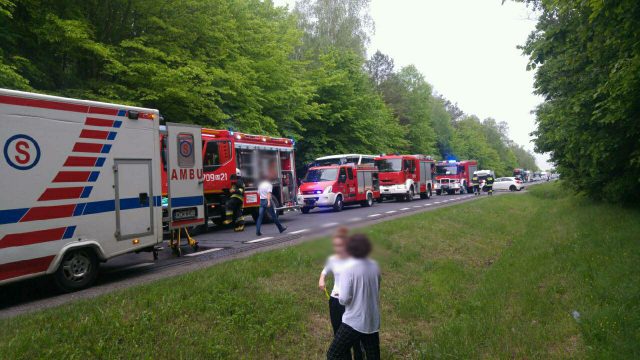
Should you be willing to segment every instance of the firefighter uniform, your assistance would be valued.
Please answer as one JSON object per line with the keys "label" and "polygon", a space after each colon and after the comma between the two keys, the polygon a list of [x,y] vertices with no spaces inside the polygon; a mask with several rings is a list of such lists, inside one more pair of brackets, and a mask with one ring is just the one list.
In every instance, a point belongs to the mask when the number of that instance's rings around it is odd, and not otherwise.
{"label": "firefighter uniform", "polygon": [[494,177],[491,175],[489,175],[486,179],[486,185],[488,189],[488,194],[491,195],[493,194],[493,189]]}
{"label": "firefighter uniform", "polygon": [[243,214],[244,196],[245,188],[243,180],[240,178],[238,178],[237,182],[231,186],[230,193],[230,198],[226,201],[225,208],[226,208],[224,225],[234,223],[234,230],[237,232],[244,230],[244,219]]}
{"label": "firefighter uniform", "polygon": [[478,176],[474,174],[472,178],[472,183],[474,195],[480,195],[480,191],[479,186],[480,185]]}

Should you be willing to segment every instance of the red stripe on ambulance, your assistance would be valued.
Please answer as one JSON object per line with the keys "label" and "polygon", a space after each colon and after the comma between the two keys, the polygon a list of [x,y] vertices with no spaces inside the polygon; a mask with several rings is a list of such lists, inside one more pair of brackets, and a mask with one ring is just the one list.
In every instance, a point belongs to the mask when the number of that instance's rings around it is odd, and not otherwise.
{"label": "red stripe on ambulance", "polygon": [[85,187],[66,187],[64,188],[49,188],[45,190],[38,200],[39,201],[46,201],[68,199],[76,199],[80,197]]}
{"label": "red stripe on ambulance", "polygon": [[97,157],[89,157],[73,156],[69,156],[66,161],[65,160],[64,166],[71,167],[91,167],[95,166],[97,159]]}
{"label": "red stripe on ambulance", "polygon": [[30,208],[20,221],[23,222],[52,219],[63,218],[72,216],[76,207],[76,204],[66,204],[68,205],[47,206]]}
{"label": "red stripe on ambulance", "polygon": [[83,129],[80,134],[80,138],[97,139],[104,140],[108,138],[109,132],[110,131],[95,130]]}
{"label": "red stripe on ambulance", "polygon": [[53,260],[55,255],[48,256],[3,264],[0,265],[0,281],[17,277],[46,271]]}
{"label": "red stripe on ambulance", "polygon": [[114,123],[114,120],[110,120],[104,119],[87,117],[85,121],[85,125],[93,126],[106,127],[113,127]]}
{"label": "red stripe on ambulance", "polygon": [[83,143],[79,142],[75,144],[73,148],[73,152],[77,152],[96,153],[101,153],[103,148],[103,144],[95,143]]}
{"label": "red stripe on ambulance", "polygon": [[52,241],[56,241],[62,239],[66,230],[66,226],[58,228],[43,230],[22,233],[10,234],[4,236],[0,241],[0,249],[4,248],[24,246]]}
{"label": "red stripe on ambulance", "polygon": [[85,182],[88,180],[91,173],[90,171],[60,171],[53,180],[54,183],[67,182]]}

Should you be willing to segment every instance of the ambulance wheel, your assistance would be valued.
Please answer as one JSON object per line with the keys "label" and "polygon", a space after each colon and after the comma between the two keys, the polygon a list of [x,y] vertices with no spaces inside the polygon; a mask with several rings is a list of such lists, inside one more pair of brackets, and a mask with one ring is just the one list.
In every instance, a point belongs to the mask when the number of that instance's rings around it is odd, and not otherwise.
{"label": "ambulance wheel", "polygon": [[343,210],[344,205],[343,200],[341,195],[338,195],[333,206],[333,210],[336,212],[339,212]]}
{"label": "ambulance wheel", "polygon": [[82,289],[88,287],[96,280],[99,266],[98,259],[94,251],[88,248],[82,248],[65,253],[59,266],[54,275],[54,279],[57,286],[62,290],[66,292],[70,292]]}
{"label": "ambulance wheel", "polygon": [[301,208],[301,212],[304,214],[308,214],[310,212],[311,208],[309,207],[304,206],[304,207]]}
{"label": "ambulance wheel", "polygon": [[362,202],[361,206],[364,207],[372,207],[374,202],[373,199],[373,195],[370,193],[367,194],[367,199],[363,202]]}

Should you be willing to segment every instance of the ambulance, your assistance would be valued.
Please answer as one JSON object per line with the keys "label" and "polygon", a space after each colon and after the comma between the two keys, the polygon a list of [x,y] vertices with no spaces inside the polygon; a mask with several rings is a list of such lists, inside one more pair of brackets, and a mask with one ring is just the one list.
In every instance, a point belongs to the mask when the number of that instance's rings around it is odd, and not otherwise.
{"label": "ambulance", "polygon": [[[63,291],[73,291],[90,286],[97,277],[100,263],[122,254],[147,251],[155,253],[162,239],[161,168],[159,129],[160,116],[157,110],[113,104],[72,99],[0,89],[0,145],[3,153],[0,160],[0,285],[38,276],[49,275]],[[168,205],[172,229],[203,223],[202,157],[200,145],[200,127],[167,123],[167,164],[169,173],[180,174],[168,182]]]}
{"label": "ambulance", "polygon": [[367,165],[358,165],[350,163],[350,164],[313,167],[309,169],[298,191],[298,200],[302,213],[307,214],[315,207],[330,208],[337,212],[342,211],[345,206],[359,204],[364,207],[371,207],[380,197],[380,188],[378,170],[375,166]]}

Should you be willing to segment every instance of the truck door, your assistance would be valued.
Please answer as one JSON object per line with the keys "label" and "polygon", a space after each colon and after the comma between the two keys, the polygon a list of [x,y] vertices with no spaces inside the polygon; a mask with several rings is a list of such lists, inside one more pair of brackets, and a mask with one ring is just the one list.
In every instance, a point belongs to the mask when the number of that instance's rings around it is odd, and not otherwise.
{"label": "truck door", "polygon": [[201,127],[192,125],[167,123],[167,161],[168,193],[168,208],[169,224],[171,229],[197,225],[204,223],[203,161],[201,141]]}
{"label": "truck door", "polygon": [[[153,177],[151,159],[115,159],[113,169],[115,174],[114,179],[116,220],[116,237],[118,241],[123,240],[150,235],[154,233],[153,214]],[[126,215],[122,216],[122,211],[126,211]]]}
{"label": "truck door", "polygon": [[354,176],[354,169],[350,167],[348,167],[347,169],[346,167],[347,174],[347,178],[346,191],[347,201],[354,201],[356,200],[357,190],[357,180]]}

